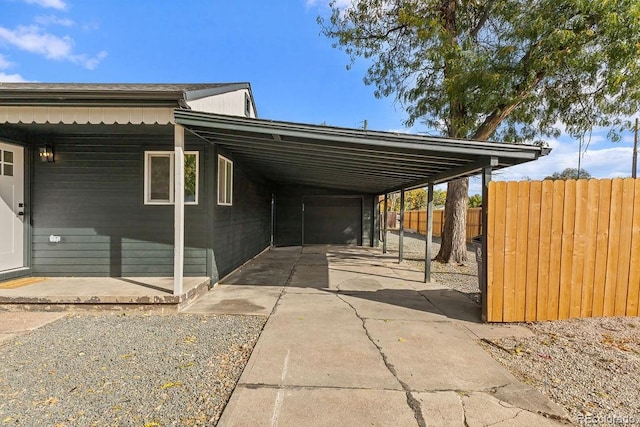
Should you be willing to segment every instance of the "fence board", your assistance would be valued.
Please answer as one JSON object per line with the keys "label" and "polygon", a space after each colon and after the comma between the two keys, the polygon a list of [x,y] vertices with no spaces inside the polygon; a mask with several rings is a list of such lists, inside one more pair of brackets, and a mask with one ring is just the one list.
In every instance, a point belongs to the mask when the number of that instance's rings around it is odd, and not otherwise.
{"label": "fence board", "polygon": [[570,310],[572,267],[574,247],[574,233],[576,210],[576,181],[572,180],[567,180],[565,184],[562,234],[561,239],[560,273],[558,307],[558,319],[568,319]]}
{"label": "fence board", "polygon": [[549,281],[551,253],[551,229],[553,209],[553,181],[542,181],[541,219],[540,224],[539,261],[538,270],[538,278],[537,299],[536,303],[537,309],[537,320],[549,320],[548,311]]}
{"label": "fence board", "polygon": [[492,321],[503,321],[504,275],[505,230],[506,213],[507,187],[505,182],[495,182],[495,205],[501,207],[501,209],[495,209],[494,225],[494,231],[495,235],[491,251],[494,267],[492,281],[493,290],[492,301],[493,305],[492,312]]}
{"label": "fence board", "polygon": [[515,279],[514,284],[515,300],[514,319],[523,319],[525,315],[526,281],[528,254],[528,240],[530,192],[530,186],[528,181],[517,182],[517,204],[516,227],[516,249],[515,254],[516,258],[515,269]]}
{"label": "fence board", "polygon": [[600,199],[599,195],[600,181],[592,179],[588,180],[587,195],[587,200],[585,204],[585,209],[587,212],[586,244],[585,242],[582,281],[581,304],[580,317],[588,317],[592,316],[594,284],[594,277],[596,258],[596,236],[598,223],[599,203]]}
{"label": "fence board", "polygon": [[503,267],[504,271],[503,285],[504,289],[503,296],[503,321],[511,322],[516,319],[515,307],[516,303],[515,295],[516,291],[515,281],[516,281],[516,261],[517,238],[518,214],[518,182],[507,182],[506,206],[506,210],[504,230],[504,256],[505,260],[512,260],[515,262],[505,262]]}
{"label": "fence board", "polygon": [[631,316],[638,316],[639,312],[638,307],[640,303],[639,299],[640,297],[640,205],[640,180],[635,180],[634,194],[632,230],[631,256],[629,276],[629,285],[627,297],[626,315]]}
{"label": "fence board", "polygon": [[540,232],[541,211],[542,183],[539,181],[530,182],[529,191],[528,226],[526,239],[527,243],[527,263],[525,279],[526,280],[525,291],[525,313],[524,320],[529,321],[536,320],[538,275],[539,252]]}
{"label": "fence board", "polygon": [[608,257],[609,222],[611,207],[611,195],[612,183],[610,180],[600,181],[600,197],[598,221],[598,227],[596,237],[596,263],[594,269],[594,280],[593,303],[592,315],[598,317],[603,315],[604,299],[604,293],[607,261]]}
{"label": "fence board", "polygon": [[[586,241],[591,237],[586,235],[588,204],[587,206],[588,194],[588,180],[578,180],[576,183],[574,220],[574,224],[572,236],[573,244],[573,253],[570,261],[572,265],[571,274],[569,280],[569,288],[570,292],[568,317],[575,318],[580,316],[582,297],[582,285],[584,269],[584,261]],[[563,253],[563,257],[567,255]]]}
{"label": "fence board", "polygon": [[611,212],[609,224],[608,257],[606,268],[603,314],[605,316],[612,316],[615,312],[615,295],[617,284],[617,270],[619,251],[621,223],[621,209],[623,190],[623,183],[621,179],[612,179],[611,204]]}
{"label": "fence board", "polygon": [[[482,208],[469,208],[467,211],[467,220],[465,234],[467,242],[471,241],[473,237],[482,234]],[[417,211],[405,211],[404,222],[404,226],[405,230],[414,230],[421,234],[426,235],[426,210],[419,210]],[[434,210],[433,223],[433,237],[441,237],[444,229],[444,223],[445,211],[441,209],[439,210]]]}
{"label": "fence board", "polygon": [[640,179],[597,180],[491,183],[489,187],[487,245],[488,278],[487,287],[487,320],[496,322],[553,320],[572,317],[640,315]]}
{"label": "fence board", "polygon": [[562,238],[557,238],[562,236],[564,220],[564,198],[565,182],[559,180],[553,182],[553,205],[551,227],[551,237],[549,271],[549,278],[547,314],[550,319],[557,319],[559,310],[560,281],[561,273]]}
{"label": "fence board", "polygon": [[487,203],[487,242],[486,246],[487,250],[487,254],[483,254],[487,259],[487,271],[486,275],[487,281],[487,303],[485,308],[486,310],[486,320],[490,322],[495,321],[493,315],[493,288],[495,287],[488,285],[493,282],[493,277],[495,257],[494,253],[495,229],[495,215],[490,213],[495,211],[496,206],[495,182],[488,182],[488,189],[489,199]]}
{"label": "fence board", "polygon": [[[627,297],[630,259],[631,257],[631,244],[632,236],[629,231],[632,230],[633,222],[633,203],[625,208],[621,209],[618,261],[614,309],[614,315],[619,316],[624,316],[626,312],[626,305]],[[622,199],[623,203],[633,199],[634,193],[634,180],[630,178],[622,180]]]}

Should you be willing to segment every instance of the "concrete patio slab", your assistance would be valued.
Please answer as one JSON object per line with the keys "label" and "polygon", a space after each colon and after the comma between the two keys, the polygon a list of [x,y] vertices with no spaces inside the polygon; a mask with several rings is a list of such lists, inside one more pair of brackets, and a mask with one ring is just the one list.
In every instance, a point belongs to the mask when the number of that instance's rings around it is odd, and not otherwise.
{"label": "concrete patio slab", "polygon": [[293,262],[281,261],[277,259],[275,260],[262,260],[258,263],[254,263],[241,267],[237,270],[219,282],[220,284],[233,285],[274,286],[283,286],[286,284],[294,264]]}
{"label": "concrete patio slab", "polygon": [[511,405],[492,396],[485,393],[472,393],[462,397],[463,405],[467,422],[465,423],[470,427],[499,426],[504,426],[504,427],[517,425],[544,426],[557,426],[557,421],[543,417],[536,413],[520,408]]}
{"label": "concrete patio slab", "polygon": [[465,425],[465,413],[462,402],[462,396],[459,392],[453,391],[442,391],[440,392],[429,392],[415,393],[415,398],[419,401],[422,415],[425,421],[425,427],[457,427]]}
{"label": "concrete patio slab", "polygon": [[419,291],[421,295],[437,307],[448,319],[464,321],[478,324],[481,317],[481,307],[465,295],[458,291],[450,288],[434,288]]}
{"label": "concrete patio slab", "polygon": [[412,321],[395,321],[365,320],[366,328],[390,363],[395,367],[398,377],[413,390],[422,391],[452,390],[481,391],[515,382],[515,378],[505,370],[459,328],[450,322],[440,321],[427,323]]}
{"label": "concrete patio slab", "polygon": [[284,293],[275,312],[268,321],[238,384],[263,384],[297,386],[360,388],[371,389],[401,389],[400,385],[391,373],[387,370],[377,348],[370,341],[363,332],[362,324],[351,309],[334,295],[290,294]]}
{"label": "concrete patio slab", "polygon": [[[441,284],[425,284],[407,279],[420,277],[421,272],[410,272],[411,266],[394,264],[383,255],[369,248],[305,247],[301,252],[291,251],[292,266],[284,286],[266,286],[270,281],[254,287],[240,285],[249,277],[257,280],[256,271],[264,268],[265,260],[255,259],[259,269],[247,264],[232,285],[215,287],[207,303],[201,301],[198,312],[243,311],[247,313],[271,313],[257,344],[220,421],[220,425],[309,425],[419,425],[483,425],[490,422],[501,424],[559,425],[566,417],[563,410],[534,389],[520,382],[486,353],[478,343],[481,333],[491,333],[480,322],[479,308],[471,300]],[[289,265],[280,252],[277,257],[280,266]],[[326,257],[327,265],[322,265],[322,257]],[[283,276],[284,272],[271,272]]]}
{"label": "concrete patio slab", "polygon": [[83,304],[88,305],[178,305],[193,299],[206,292],[210,284],[210,277],[185,277],[183,286],[184,292],[180,295],[173,295],[173,277],[52,277],[39,282],[26,286],[10,289],[0,289],[0,304],[45,305]]}
{"label": "concrete patio slab", "polygon": [[443,320],[443,315],[434,305],[425,299],[420,297],[418,293],[409,289],[377,289],[370,291],[348,291],[340,292],[340,297],[355,309],[360,317],[367,319],[392,320],[433,321],[439,321]]}
{"label": "concrete patio slab", "polygon": [[282,287],[268,286],[236,285],[216,285],[211,291],[183,309],[182,308],[181,313],[190,314],[225,314],[258,315],[268,316],[277,302],[282,291]]}
{"label": "concrete patio slab", "polygon": [[250,388],[240,385],[234,392],[217,426],[325,426],[329,427],[340,426],[406,426],[415,425],[414,414],[406,403],[405,392],[384,390],[338,389],[315,388],[311,389],[297,388],[276,389],[272,388]]}
{"label": "concrete patio slab", "polygon": [[330,287],[329,273],[326,265],[322,266],[314,265],[296,265],[291,275],[288,284],[289,289],[294,292],[298,289],[305,289],[309,290],[318,289],[329,289]]}

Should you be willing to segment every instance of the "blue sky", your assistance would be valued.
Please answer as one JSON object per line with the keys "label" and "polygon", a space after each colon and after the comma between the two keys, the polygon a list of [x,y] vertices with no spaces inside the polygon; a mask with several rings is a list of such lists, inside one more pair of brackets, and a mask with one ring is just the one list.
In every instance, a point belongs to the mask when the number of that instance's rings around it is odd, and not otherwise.
{"label": "blue sky", "polygon": [[[404,111],[393,99],[375,99],[372,88],[362,83],[367,64],[360,60],[348,71],[349,58],[341,51],[331,47],[332,42],[320,35],[316,17],[328,13],[327,0],[298,0],[193,1],[183,2],[164,0],[148,1],[12,0],[0,0],[0,81],[116,83],[166,83],[251,82],[260,118],[360,128],[366,118],[370,129],[427,134],[427,129],[417,126],[407,130],[403,125]],[[594,129],[589,147],[582,159],[582,167],[597,177],[630,176],[633,136],[629,131],[619,143],[608,142],[605,129]],[[541,160],[502,171],[496,179],[542,178],[567,167],[578,167],[578,142],[564,135],[548,142],[554,149],[551,155]],[[479,192],[479,180],[471,179],[471,193]]]}

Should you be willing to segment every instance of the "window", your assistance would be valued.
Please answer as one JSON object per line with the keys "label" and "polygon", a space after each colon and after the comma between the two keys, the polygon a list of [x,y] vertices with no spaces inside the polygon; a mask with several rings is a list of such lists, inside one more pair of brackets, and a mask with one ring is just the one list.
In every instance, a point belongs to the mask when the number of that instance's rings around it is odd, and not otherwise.
{"label": "window", "polygon": [[251,106],[252,106],[250,97],[249,96],[246,92],[245,95],[245,116],[247,117],[251,117]]}
{"label": "window", "polygon": [[218,159],[218,205],[230,206],[232,205],[233,185],[233,162],[219,154]]}
{"label": "window", "polygon": [[0,174],[4,174],[6,176],[13,176],[14,161],[13,156],[13,151],[0,150]]}
{"label": "window", "polygon": [[[145,158],[144,197],[145,204],[173,204],[174,200],[174,175],[175,153],[172,151],[145,151]],[[185,204],[198,204],[199,157],[199,153],[196,151],[185,152],[184,166],[185,168],[184,174],[185,178],[184,195],[184,200]]]}

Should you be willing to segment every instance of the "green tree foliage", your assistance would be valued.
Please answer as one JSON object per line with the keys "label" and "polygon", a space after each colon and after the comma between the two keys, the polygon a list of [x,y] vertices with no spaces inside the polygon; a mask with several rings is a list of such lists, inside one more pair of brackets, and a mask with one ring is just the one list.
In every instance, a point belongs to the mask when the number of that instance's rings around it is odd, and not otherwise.
{"label": "green tree foliage", "polygon": [[[630,127],[630,123],[622,118],[638,111],[640,100],[640,2],[633,0],[354,0],[349,7],[342,9],[333,1],[331,17],[326,20],[319,18],[324,34],[353,59],[365,58],[371,63],[363,82],[376,87],[376,97],[395,96],[406,109],[408,126],[418,120],[449,137],[518,142],[542,136],[556,136],[560,133],[555,123],[562,122],[570,135],[580,136],[597,125],[612,129],[611,138],[616,139],[622,129]],[[468,179],[459,179],[449,183],[444,236],[438,260],[464,262],[466,258],[465,233]]]}
{"label": "green tree foliage", "polygon": [[185,201],[195,201],[196,197],[197,175],[196,173],[197,169],[197,157],[192,154],[185,154],[184,161],[185,191]]}
{"label": "green tree foliage", "polygon": [[405,210],[425,210],[427,203],[427,195],[425,189],[420,188],[408,191],[405,194]]}
{"label": "green tree foliage", "polygon": [[469,208],[477,208],[482,206],[482,197],[479,193],[469,197],[469,199],[468,204]]}
{"label": "green tree foliage", "polygon": [[[420,188],[418,189],[410,190],[405,192],[405,210],[422,210],[426,209],[427,203],[427,193],[426,189]],[[437,208],[445,206],[446,196],[446,191],[442,190],[434,189],[434,207]],[[390,209],[399,212],[400,210],[399,193],[395,193],[389,196],[390,204]]]}
{"label": "green tree foliage", "polygon": [[444,207],[446,202],[447,194],[446,190],[442,190],[434,189],[434,207],[436,208],[440,208]]}
{"label": "green tree foliage", "polygon": [[577,168],[566,168],[561,172],[555,172],[551,175],[544,178],[546,179],[553,180],[566,180],[573,179],[571,180],[582,179],[587,179],[591,178],[590,173],[584,169],[580,168],[579,174]]}

